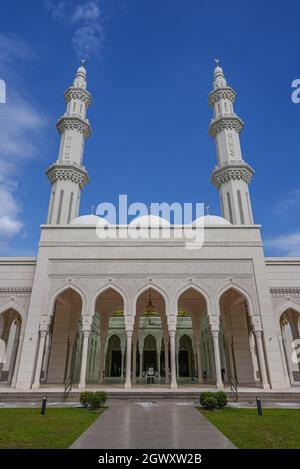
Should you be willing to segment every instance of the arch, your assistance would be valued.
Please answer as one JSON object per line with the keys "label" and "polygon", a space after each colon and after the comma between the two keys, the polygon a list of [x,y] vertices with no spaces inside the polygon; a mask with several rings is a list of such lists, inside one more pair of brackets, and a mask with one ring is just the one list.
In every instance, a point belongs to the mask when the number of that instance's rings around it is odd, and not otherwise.
{"label": "arch", "polygon": [[209,293],[202,287],[200,287],[190,282],[179,288],[174,295],[173,304],[174,311],[176,311],[177,313],[178,307],[178,303],[181,296],[183,294],[190,289],[194,290],[204,298],[206,303],[207,309],[207,313],[208,317],[210,315],[210,311],[212,311],[211,307],[211,303]]}
{"label": "arch", "polygon": [[279,324],[281,315],[290,309],[295,310],[300,316],[300,305],[295,303],[291,300],[287,300],[283,303],[279,304],[275,310],[275,314],[276,322],[277,326]]}
{"label": "arch", "polygon": [[111,282],[108,282],[104,285],[93,294],[91,302],[93,314],[95,313],[96,309],[96,304],[99,296],[105,292],[106,290],[111,289],[113,290],[121,296],[123,301],[124,309],[124,316],[125,316],[128,310],[128,304],[129,304],[127,295],[125,291],[120,287]]}
{"label": "arch", "polygon": [[[250,296],[247,291],[234,282],[232,282],[224,286],[220,289],[219,290],[216,296],[217,298],[218,305],[220,305],[220,301],[222,297],[227,291],[232,290],[233,290],[240,294],[247,301],[249,317],[250,317],[252,325],[254,326],[254,320],[253,322],[254,313],[253,302]],[[216,309],[220,315],[220,308]]]}
{"label": "arch", "polygon": [[163,297],[165,304],[165,312],[166,316],[168,316],[168,312],[170,312],[170,303],[168,295],[166,291],[161,287],[156,284],[153,284],[152,282],[142,287],[134,296],[133,305],[134,305],[133,310],[133,318],[137,317],[136,316],[137,310],[137,303],[140,296],[145,292],[151,288]]}
{"label": "arch", "polygon": [[73,283],[72,283],[65,285],[56,290],[52,299],[49,306],[48,315],[49,318],[53,316],[56,301],[61,294],[70,289],[77,293],[80,297],[82,302],[81,315],[87,315],[83,312],[87,311],[87,298],[85,292],[79,287]]}
{"label": "arch", "polygon": [[25,325],[25,324],[27,317],[25,310],[22,305],[18,303],[14,300],[10,300],[0,306],[0,315],[6,311],[10,309],[12,309],[16,311],[20,316],[23,324]]}

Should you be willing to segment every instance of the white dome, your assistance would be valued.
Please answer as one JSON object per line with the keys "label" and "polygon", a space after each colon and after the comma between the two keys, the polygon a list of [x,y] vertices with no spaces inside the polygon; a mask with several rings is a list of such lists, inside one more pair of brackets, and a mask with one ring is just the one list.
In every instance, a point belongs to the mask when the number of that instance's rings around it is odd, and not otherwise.
{"label": "white dome", "polygon": [[86,215],[80,216],[74,219],[70,222],[70,225],[83,225],[102,226],[109,225],[109,222],[103,218],[95,215],[93,214],[89,214],[91,215]]}
{"label": "white dome", "polygon": [[155,227],[155,228],[163,226],[170,226],[170,223],[165,219],[161,217],[154,215],[147,215],[139,217],[138,217],[132,220],[130,224],[130,226],[135,227],[151,227],[151,228]]}
{"label": "white dome", "polygon": [[225,225],[230,226],[231,224],[228,220],[222,217],[214,215],[207,215],[200,217],[193,221],[193,225],[212,226],[221,225]]}

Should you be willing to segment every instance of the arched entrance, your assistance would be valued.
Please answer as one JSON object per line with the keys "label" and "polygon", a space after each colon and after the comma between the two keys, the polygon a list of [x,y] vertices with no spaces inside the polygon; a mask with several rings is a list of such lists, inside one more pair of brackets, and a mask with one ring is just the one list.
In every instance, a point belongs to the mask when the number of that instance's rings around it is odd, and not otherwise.
{"label": "arched entrance", "polygon": [[220,296],[220,331],[219,340],[222,378],[225,383],[230,384],[233,379],[240,385],[248,385],[252,386],[261,382],[261,377],[256,337],[250,319],[248,303],[244,295],[234,288],[230,288]]}
{"label": "arched entrance", "polygon": [[133,362],[132,371],[132,382],[142,384],[147,382],[147,376],[151,376],[151,382],[164,384],[169,383],[170,377],[170,371],[169,342],[169,338],[165,308],[165,302],[161,293],[152,286],[140,294],[137,300],[136,311],[132,342],[132,357]]}
{"label": "arched entrance", "polygon": [[22,323],[21,315],[13,308],[10,308],[0,314],[0,380],[1,384],[11,385],[13,380],[14,375],[17,364],[17,359],[19,347],[19,341]]}
{"label": "arched entrance", "polygon": [[191,286],[185,290],[179,297],[178,302],[178,311],[176,337],[176,347],[177,379],[179,383],[205,383],[207,384],[214,383],[215,377],[213,355],[213,344],[208,315],[207,314],[207,303],[204,295]]}
{"label": "arched entrance", "polygon": [[288,308],[280,317],[280,325],[281,331],[284,350],[284,354],[286,369],[291,384],[299,384],[300,380],[300,361],[296,351],[300,344],[300,313],[293,308]]}
{"label": "arched entrance", "polygon": [[[125,368],[126,362],[125,358],[126,346],[126,339],[124,313],[124,301],[122,296],[118,291],[110,286],[98,295],[95,304],[95,314],[93,320],[93,324],[90,341],[93,340],[97,345],[96,360],[97,364],[96,368],[97,372],[92,376],[87,374],[87,382],[112,383],[123,383],[125,378]],[[89,355],[89,360],[91,360],[92,355],[90,350]]]}
{"label": "arched entrance", "polygon": [[71,379],[75,384],[79,382],[81,359],[82,339],[81,320],[82,300],[80,295],[73,288],[66,288],[56,299],[55,303],[49,331],[46,340],[41,377],[41,382],[52,384],[62,384]]}

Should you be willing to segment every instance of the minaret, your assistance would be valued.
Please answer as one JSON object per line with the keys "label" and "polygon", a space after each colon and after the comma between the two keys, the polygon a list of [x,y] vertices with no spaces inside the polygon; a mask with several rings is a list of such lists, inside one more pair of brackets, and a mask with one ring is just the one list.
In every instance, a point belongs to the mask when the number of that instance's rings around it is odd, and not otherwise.
{"label": "minaret", "polygon": [[214,185],[218,188],[220,195],[222,213],[223,217],[227,219],[233,224],[253,224],[253,218],[248,186],[254,173],[253,169],[243,160],[241,150],[239,134],[244,127],[244,123],[234,111],[233,104],[237,93],[227,84],[222,68],[218,65],[220,61],[216,60],[216,66],[214,71],[213,86],[213,90],[209,95],[209,103],[213,110],[213,117],[209,129],[209,135],[215,139],[216,145],[217,159],[218,163],[213,171],[211,179]]}
{"label": "minaret", "polygon": [[72,86],[65,91],[64,95],[67,106],[65,114],[58,120],[56,126],[61,136],[58,158],[56,162],[49,167],[46,172],[51,184],[51,194],[48,213],[47,224],[67,224],[73,219],[78,216],[81,192],[83,188],[89,181],[88,174],[83,164],[83,155],[85,139],[90,136],[91,132],[90,124],[86,116],[86,111],[91,103],[91,94],[87,91],[86,72],[83,60],[81,65],[78,69]]}

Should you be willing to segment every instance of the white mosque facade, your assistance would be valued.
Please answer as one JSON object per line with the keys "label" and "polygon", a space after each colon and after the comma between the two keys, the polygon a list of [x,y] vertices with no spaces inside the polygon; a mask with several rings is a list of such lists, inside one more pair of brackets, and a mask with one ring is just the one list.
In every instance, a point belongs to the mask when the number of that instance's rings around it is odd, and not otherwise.
{"label": "white mosque facade", "polygon": [[[180,227],[151,214],[138,219],[138,230],[147,236],[98,238],[96,226],[103,225],[106,231],[118,233],[127,229],[125,225],[112,225],[95,215],[78,216],[81,192],[90,179],[83,164],[84,142],[91,132],[86,113],[92,97],[87,90],[85,67],[79,67],[73,85],[65,91],[66,112],[56,123],[61,138],[58,160],[45,171],[51,184],[51,190],[47,223],[42,225],[37,257],[0,258],[0,385],[25,390],[35,389],[51,386],[83,389],[87,387],[124,386],[128,389],[153,384],[174,388],[186,385],[224,387],[234,385],[257,388],[285,390],[300,384],[299,364],[293,357],[293,345],[299,339],[300,309],[300,258],[269,258],[264,256],[260,227],[253,219],[249,186],[254,171],[242,158],[239,134],[245,124],[234,112],[235,91],[227,84],[222,68],[218,64],[214,70],[213,89],[208,97],[213,113],[209,133],[216,141],[217,163],[212,174],[212,181],[220,193],[222,217],[207,215],[201,218],[204,229],[204,242],[201,249],[187,249],[184,241],[175,236]],[[155,228],[159,236],[148,237]]]}

